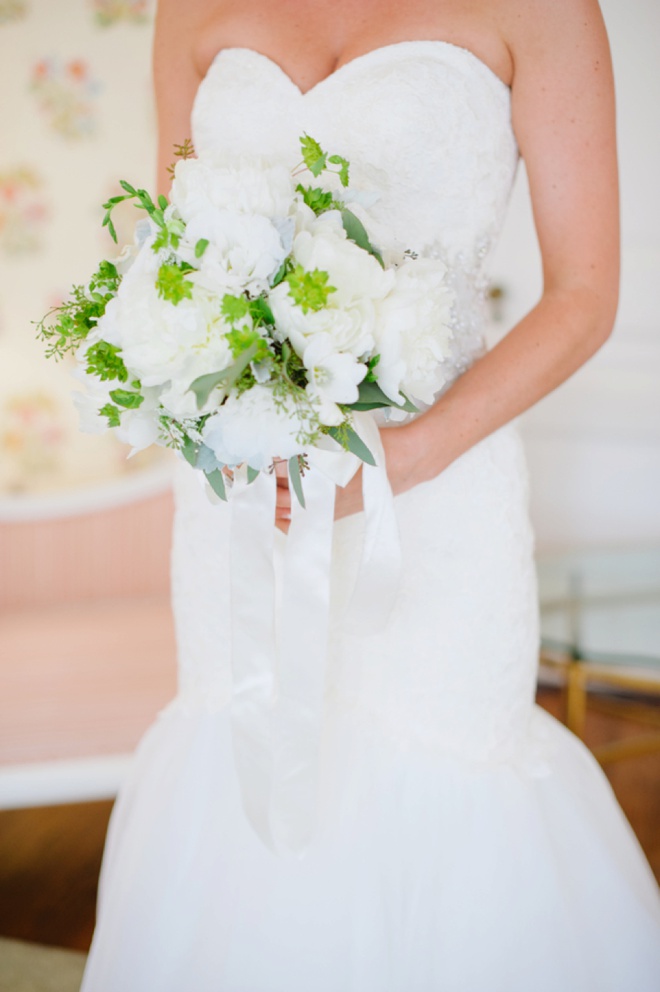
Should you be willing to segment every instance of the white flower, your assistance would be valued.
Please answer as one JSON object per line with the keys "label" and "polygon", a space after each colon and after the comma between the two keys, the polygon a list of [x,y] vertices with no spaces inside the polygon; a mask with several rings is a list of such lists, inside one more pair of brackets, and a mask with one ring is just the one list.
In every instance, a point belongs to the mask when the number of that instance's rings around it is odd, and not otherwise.
{"label": "white flower", "polygon": [[198,215],[202,215],[210,209],[229,210],[244,214],[259,214],[271,219],[281,219],[289,215],[294,199],[294,182],[289,169],[282,164],[260,163],[251,159],[226,165],[209,155],[194,159],[181,159],[176,163],[170,198],[184,221],[188,222]]}
{"label": "white flower", "polygon": [[[199,271],[189,277],[196,284],[221,295],[225,292],[239,294],[246,290],[254,297],[267,290],[272,277],[282,264],[290,249],[283,241],[291,239],[283,222],[279,228],[267,217],[210,208],[205,213],[195,216],[188,224],[185,237],[177,253],[184,260],[199,267]],[[201,238],[210,241],[199,261],[194,258],[194,247]]]}
{"label": "white flower", "polygon": [[335,426],[343,422],[345,418],[337,404],[355,402],[358,398],[358,386],[368,369],[349,353],[337,353],[330,335],[320,333],[312,337],[303,354],[303,362],[308,371],[309,383],[307,387],[308,394],[318,407],[319,420],[326,425]]}
{"label": "white flower", "polygon": [[293,245],[293,259],[308,271],[316,269],[329,273],[328,284],[335,289],[329,295],[327,305],[318,310],[310,310],[306,313],[294,302],[286,280],[270,291],[269,298],[279,333],[289,338],[295,350],[301,357],[310,340],[317,334],[328,334],[332,340],[336,351],[349,352],[358,359],[372,351],[376,317],[375,304],[386,296],[394,282],[393,272],[383,270],[375,258],[346,238],[338,211],[328,211],[317,219],[312,228],[301,231],[296,235]]}
{"label": "white flower", "polygon": [[141,391],[145,398],[138,409],[122,411],[120,427],[116,428],[116,436],[123,442],[131,446],[131,455],[150,446],[158,440],[159,436],[158,403],[158,390],[146,389]]}
{"label": "white flower", "polygon": [[431,405],[445,381],[444,361],[448,356],[452,331],[450,321],[454,295],[447,285],[444,265],[436,260],[422,259],[405,259],[395,271],[395,284],[393,290],[379,305],[375,348],[380,358],[374,370],[379,385],[388,396],[396,402],[402,402],[402,392],[412,400]]}
{"label": "white flower", "polygon": [[193,379],[206,372],[221,370],[231,364],[232,358],[225,336],[228,328],[220,314],[220,298],[195,285],[192,299],[184,299],[175,304],[158,296],[155,283],[161,259],[152,251],[150,239],[142,246],[132,266],[120,284],[117,297],[111,301],[97,326],[96,333],[105,340],[121,348],[123,359],[132,377],[139,378],[145,386],[161,386],[171,382],[190,384]]}
{"label": "white flower", "polygon": [[266,385],[256,385],[239,395],[231,395],[218,412],[208,418],[203,430],[203,440],[221,464],[232,466],[246,463],[259,470],[269,468],[274,458],[287,459],[304,451],[304,438],[313,431],[314,426],[309,417],[291,400],[275,401],[272,388]]}

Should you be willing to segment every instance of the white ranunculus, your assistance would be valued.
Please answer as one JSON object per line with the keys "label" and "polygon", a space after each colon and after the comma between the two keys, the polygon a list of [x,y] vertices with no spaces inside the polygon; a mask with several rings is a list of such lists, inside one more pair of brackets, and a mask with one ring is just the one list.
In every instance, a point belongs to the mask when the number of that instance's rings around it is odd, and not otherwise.
{"label": "white ranunculus", "polygon": [[328,282],[335,290],[329,294],[327,305],[321,310],[303,312],[290,295],[288,282],[282,282],[270,292],[269,297],[279,333],[289,338],[300,357],[315,334],[328,334],[332,340],[336,351],[349,352],[357,358],[369,353],[373,346],[376,315],[375,305],[387,295],[395,281],[393,272],[383,270],[375,258],[346,238],[338,211],[328,211],[317,219],[311,230],[305,229],[296,235],[293,245],[293,259],[308,271],[317,269],[328,273]]}
{"label": "white ranunculus", "polygon": [[258,470],[269,468],[274,458],[287,459],[302,452],[304,447],[300,440],[313,431],[314,426],[309,417],[291,401],[275,402],[272,388],[266,385],[256,385],[239,395],[232,395],[217,413],[209,417],[203,429],[203,441],[214,453],[219,462],[233,467],[244,462]]}
{"label": "white ranunculus", "polygon": [[452,337],[451,312],[454,296],[446,281],[444,265],[437,260],[421,259],[405,259],[396,270],[394,290],[378,305],[376,348],[381,358],[374,370],[380,387],[394,402],[400,402],[402,392],[413,401],[430,405],[445,382],[445,374],[442,362],[448,357],[450,341]]}
{"label": "white ranunculus", "polygon": [[252,159],[243,161],[239,160],[230,165],[221,163],[211,156],[201,156],[200,158],[179,160],[176,165],[170,196],[183,220],[187,222],[212,208],[235,211],[244,214],[259,214],[271,219],[281,219],[289,215],[294,198],[294,181],[288,168],[282,164],[260,163]]}
{"label": "white ranunculus", "polygon": [[308,371],[309,383],[307,387],[307,393],[317,406],[319,419],[323,425],[336,426],[343,422],[344,416],[337,403],[354,403],[358,398],[358,384],[363,380],[368,368],[349,353],[338,353],[330,336],[326,334],[317,334],[309,341],[303,354],[303,361]]}

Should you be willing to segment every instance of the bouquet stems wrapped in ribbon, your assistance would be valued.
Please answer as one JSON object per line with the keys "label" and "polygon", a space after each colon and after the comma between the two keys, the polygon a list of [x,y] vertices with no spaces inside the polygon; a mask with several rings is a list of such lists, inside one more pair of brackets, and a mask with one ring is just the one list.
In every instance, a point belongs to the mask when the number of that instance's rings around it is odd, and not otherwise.
{"label": "bouquet stems wrapped in ribbon", "polygon": [[[231,493],[232,616],[228,618],[233,676],[232,723],[236,758],[245,809],[261,838],[275,850],[303,851],[312,839],[318,744],[322,713],[334,494],[362,465],[365,520],[363,557],[347,623],[366,633],[383,625],[395,598],[399,557],[395,515],[374,410],[383,409],[395,420],[432,401],[443,384],[443,360],[448,354],[452,299],[442,263],[407,252],[386,261],[369,237],[369,213],[349,184],[349,163],[305,134],[300,139],[302,158],[292,169],[280,162],[195,157],[188,142],[179,149],[169,200],[121,182],[123,193],[106,202],[104,223],[116,241],[111,212],[120,201],[131,200],[144,212],[133,243],[113,262],[103,260],[87,285],[74,287],[70,299],[43,319],[38,328],[52,357],[74,350],[84,391],[76,396],[84,431],[113,430],[136,451],[155,443],[176,449],[223,500]],[[286,459],[291,486],[298,498],[286,544],[278,644],[273,633],[275,480],[272,465]]]}

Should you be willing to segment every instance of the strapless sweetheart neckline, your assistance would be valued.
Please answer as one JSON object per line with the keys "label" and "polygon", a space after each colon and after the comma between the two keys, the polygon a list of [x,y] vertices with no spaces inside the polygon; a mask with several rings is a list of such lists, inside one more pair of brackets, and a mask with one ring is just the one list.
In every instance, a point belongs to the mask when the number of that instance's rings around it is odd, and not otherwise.
{"label": "strapless sweetheart neckline", "polygon": [[302,98],[312,96],[332,83],[336,77],[341,77],[352,69],[379,58],[398,52],[404,53],[419,46],[425,47],[430,51],[437,47],[441,49],[450,49],[462,54],[478,66],[506,91],[510,91],[510,86],[482,59],[469,49],[444,40],[436,39],[421,39],[395,42],[377,47],[354,57],[341,65],[307,90],[303,90],[278,62],[255,49],[245,46],[229,46],[222,49],[216,54],[210,64],[206,75],[222,57],[232,53],[246,53],[263,61],[275,69]]}

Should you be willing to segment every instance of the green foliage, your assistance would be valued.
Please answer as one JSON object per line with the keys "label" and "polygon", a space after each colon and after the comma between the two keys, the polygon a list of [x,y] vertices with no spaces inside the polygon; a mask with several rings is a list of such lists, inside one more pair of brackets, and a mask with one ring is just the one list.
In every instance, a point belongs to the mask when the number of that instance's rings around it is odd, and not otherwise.
{"label": "green foliage", "polygon": [[[174,144],[174,154],[176,159],[187,159],[195,156],[195,150],[190,138],[186,138],[183,144]],[[172,177],[174,176],[175,168],[176,163],[172,163],[167,169],[168,174]]]}
{"label": "green foliage", "polygon": [[265,296],[262,295],[250,301],[249,306],[249,312],[255,324],[261,325],[274,326],[275,320],[271,308]]}
{"label": "green foliage", "polygon": [[197,242],[195,246],[195,258],[201,258],[206,250],[209,244],[209,240],[204,238],[200,238]]}
{"label": "green foliage", "polygon": [[341,204],[335,200],[332,193],[319,187],[304,186],[301,184],[296,185],[296,191],[302,195],[304,201],[314,212],[317,216],[331,209],[341,209]]}
{"label": "green foliage", "polygon": [[90,346],[86,353],[86,372],[96,376],[103,381],[115,380],[126,382],[129,375],[125,365],[118,347],[102,340]]}
{"label": "green foliage", "polygon": [[173,218],[165,219],[165,211],[168,205],[167,197],[160,195],[155,204],[149,193],[141,188],[137,189],[125,180],[121,180],[119,184],[124,191],[123,195],[116,195],[108,199],[103,205],[105,212],[101,226],[107,227],[111,237],[117,244],[117,235],[112,219],[112,212],[119,203],[133,199],[136,207],[145,211],[152,220],[160,229],[152,247],[154,251],[169,247],[176,248],[185,229],[184,223],[179,219]]}
{"label": "green foliage", "polygon": [[384,269],[384,263],[381,255],[378,251],[372,244],[362,222],[348,209],[341,210],[342,223],[345,231],[348,238],[353,241],[356,245],[375,257],[379,263]]}
{"label": "green foliage", "polygon": [[296,496],[301,507],[305,508],[305,502],[302,483],[302,467],[301,463],[303,462],[302,456],[294,456],[288,460],[288,470],[291,486]]}
{"label": "green foliage", "polygon": [[396,403],[386,395],[376,381],[366,378],[359,385],[359,396],[357,401],[347,405],[347,408],[356,411],[363,411],[389,407],[395,408],[408,412],[419,412],[417,407],[408,399],[404,397],[404,401],[400,404]]}
{"label": "green foliage", "polygon": [[223,471],[220,469],[216,469],[213,471],[204,473],[206,478],[214,492],[223,500],[226,501],[227,497]]}
{"label": "green foliage", "polygon": [[226,336],[230,346],[233,355],[236,359],[247,350],[251,349],[253,353],[253,361],[261,361],[269,355],[269,349],[266,342],[255,329],[245,326],[240,326],[232,329]]}
{"label": "green foliage", "polygon": [[112,428],[120,426],[120,412],[116,405],[108,403],[99,409],[99,415],[106,417],[108,423],[108,427]]}
{"label": "green foliage", "polygon": [[159,268],[156,283],[157,292],[160,296],[176,305],[184,299],[192,299],[193,283],[185,277],[188,272],[192,271],[192,267],[185,264],[163,262]]}
{"label": "green foliage", "polygon": [[190,388],[195,395],[197,403],[200,408],[205,404],[214,388],[220,385],[227,391],[231,389],[247,369],[251,361],[255,360],[261,339],[255,341],[240,354],[231,366],[218,372],[202,375],[193,381]]}
{"label": "green foliage", "polygon": [[337,290],[328,284],[329,276],[327,272],[317,269],[307,271],[297,263],[285,278],[289,285],[289,294],[296,304],[300,306],[304,313],[320,310],[327,305],[329,295]]}
{"label": "green foliage", "polygon": [[375,370],[381,358],[380,354],[376,354],[369,359],[367,363],[367,373],[363,381],[368,383],[377,381],[376,378]]}
{"label": "green foliage", "polygon": [[[341,184],[346,187],[349,181],[349,162],[343,157],[335,154],[331,155],[324,151],[318,141],[305,133],[299,138],[304,164],[316,178],[325,170],[335,172],[339,177]],[[328,164],[337,165],[338,169],[328,169]]]}
{"label": "green foliage", "polygon": [[229,294],[224,294],[221,305],[221,314],[229,323],[233,323],[246,317],[250,311],[250,303],[246,296],[237,296]]}
{"label": "green foliage", "polygon": [[344,449],[350,451],[358,457],[364,462],[372,466],[376,464],[374,457],[370,450],[365,444],[357,433],[347,422],[336,427],[330,427],[327,431]]}
{"label": "green foliage", "polygon": [[329,163],[341,166],[337,172],[339,176],[341,184],[345,187],[347,187],[349,182],[349,163],[347,159],[338,155],[331,155],[328,159]]}
{"label": "green foliage", "polygon": [[292,266],[289,258],[286,258],[275,274],[271,282],[273,288],[281,283],[285,278]]}
{"label": "green foliage", "polygon": [[314,176],[318,176],[326,167],[327,161],[327,155],[316,140],[304,133],[299,139],[301,147],[304,163]]}
{"label": "green foliage", "polygon": [[114,403],[126,409],[136,409],[142,404],[144,397],[139,393],[119,388],[112,390],[109,394]]}
{"label": "green foliage", "polygon": [[61,305],[52,309],[36,324],[38,337],[47,342],[46,357],[62,358],[67,352],[77,349],[104,313],[108,302],[116,295],[121,279],[114,264],[108,261],[102,261],[86,286],[79,285],[72,288],[70,298]]}
{"label": "green foliage", "polygon": [[152,245],[152,251],[157,252],[162,248],[170,248],[174,249],[178,248],[181,236],[185,230],[185,225],[180,219],[172,218],[166,221],[164,217],[159,225],[160,229]]}

